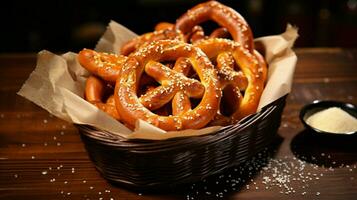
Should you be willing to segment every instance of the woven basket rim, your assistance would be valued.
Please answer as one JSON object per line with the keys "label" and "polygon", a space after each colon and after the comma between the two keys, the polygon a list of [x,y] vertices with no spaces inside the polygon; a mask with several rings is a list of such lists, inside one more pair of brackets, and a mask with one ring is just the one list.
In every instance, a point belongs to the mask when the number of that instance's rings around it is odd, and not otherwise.
{"label": "woven basket rim", "polygon": [[235,124],[223,127],[223,128],[209,134],[197,136],[179,137],[162,140],[131,139],[127,139],[113,133],[99,129],[89,125],[75,124],[85,135],[95,141],[100,143],[118,148],[128,148],[135,149],[139,151],[142,148],[146,148],[145,153],[149,149],[155,150],[158,145],[161,149],[166,146],[169,147],[175,144],[175,147],[182,146],[187,147],[193,145],[197,145],[201,143],[207,144],[213,142],[217,142],[225,138],[230,136],[234,131],[234,134],[239,134],[245,129],[250,127],[253,123],[262,118],[266,117],[278,106],[283,103],[287,95],[285,95],[271,103],[265,106],[259,111],[244,118]]}

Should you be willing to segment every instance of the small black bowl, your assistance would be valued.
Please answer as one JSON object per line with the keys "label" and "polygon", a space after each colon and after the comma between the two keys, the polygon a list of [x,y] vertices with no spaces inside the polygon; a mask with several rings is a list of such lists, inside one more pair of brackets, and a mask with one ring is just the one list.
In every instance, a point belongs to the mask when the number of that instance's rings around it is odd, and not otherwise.
{"label": "small black bowl", "polygon": [[333,107],[337,107],[342,109],[348,113],[356,118],[357,118],[357,107],[352,104],[348,103],[341,102],[335,101],[325,101],[315,100],[310,104],[306,105],[301,109],[299,117],[305,127],[315,133],[326,136],[331,137],[356,137],[357,135],[357,131],[353,132],[345,133],[340,133],[340,134],[328,132],[321,130],[311,126],[306,122],[307,118],[311,116],[313,114],[322,110]]}

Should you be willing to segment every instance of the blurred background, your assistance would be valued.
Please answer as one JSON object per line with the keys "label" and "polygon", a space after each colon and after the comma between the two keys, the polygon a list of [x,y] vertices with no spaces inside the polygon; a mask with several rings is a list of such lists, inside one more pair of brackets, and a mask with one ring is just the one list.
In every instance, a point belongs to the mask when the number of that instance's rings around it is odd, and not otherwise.
{"label": "blurred background", "polygon": [[[110,20],[114,20],[120,23],[139,34],[152,31],[156,23],[163,21],[173,22],[185,11],[198,3],[206,1],[192,0],[151,0],[107,1],[77,0],[27,1],[11,0],[1,6],[0,11],[0,21],[2,27],[0,33],[1,39],[0,52],[35,52],[45,49],[55,52],[77,51],[83,48],[93,48],[105,29]],[[251,27],[255,37],[281,33],[285,30],[286,24],[290,23],[298,27],[300,36],[296,44],[297,47],[357,47],[357,0],[316,0],[312,1],[294,0],[222,0],[221,2],[235,9],[247,20]]]}

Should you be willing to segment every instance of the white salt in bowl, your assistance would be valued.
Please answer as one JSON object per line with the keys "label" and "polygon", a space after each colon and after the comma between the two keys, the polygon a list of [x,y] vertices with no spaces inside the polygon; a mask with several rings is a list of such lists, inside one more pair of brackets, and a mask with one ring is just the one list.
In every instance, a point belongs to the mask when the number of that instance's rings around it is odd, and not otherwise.
{"label": "white salt in bowl", "polygon": [[[326,136],[335,137],[347,137],[356,139],[357,134],[357,131],[353,131],[343,132],[339,133],[322,130],[317,127],[320,125],[312,125],[307,122],[309,118],[310,117],[316,113],[330,108],[335,108],[333,107],[339,108],[346,112],[351,116],[357,119],[357,107],[354,105],[349,103],[334,101],[324,101],[316,100],[309,104],[306,105],[301,109],[300,114],[300,119],[306,128],[310,130],[311,132],[322,135]],[[330,123],[332,125],[336,125],[332,123],[338,123],[335,121],[326,121],[326,123]]]}

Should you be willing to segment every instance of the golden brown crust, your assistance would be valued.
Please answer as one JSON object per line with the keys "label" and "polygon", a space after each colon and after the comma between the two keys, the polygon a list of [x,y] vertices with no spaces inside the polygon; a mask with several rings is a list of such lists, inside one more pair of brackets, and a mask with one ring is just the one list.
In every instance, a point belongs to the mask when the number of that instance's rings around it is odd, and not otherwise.
{"label": "golden brown crust", "polygon": [[171,23],[167,22],[158,22],[160,23],[156,24],[155,29],[154,27],[155,31],[159,31],[169,29],[173,29],[175,25]]}
{"label": "golden brown crust", "polygon": [[185,34],[191,31],[193,27],[205,21],[212,20],[228,30],[234,40],[238,42],[245,48],[252,52],[254,48],[252,33],[250,28],[247,23],[241,15],[233,9],[215,1],[209,1],[204,3],[199,4],[189,10],[179,18],[176,22],[175,28]]}
{"label": "golden brown crust", "polygon": [[[116,105],[122,119],[127,124],[134,125],[136,120],[139,119],[146,121],[164,130],[198,129],[203,127],[211,121],[218,109],[220,96],[220,91],[218,85],[218,78],[216,72],[207,57],[203,54],[201,50],[190,45],[176,40],[160,40],[136,51],[136,52],[129,56],[127,61],[123,67],[121,75],[116,84],[115,91]],[[189,59],[192,67],[198,75],[204,88],[204,92],[200,103],[196,107],[178,115],[162,116],[155,114],[143,105],[144,100],[141,100],[137,95],[137,84],[144,70],[162,84],[162,85],[155,89],[157,94],[154,94],[151,99],[161,104],[160,100],[155,99],[157,95],[166,100],[168,95],[171,99],[177,92],[181,91],[188,95],[201,95],[200,83],[196,80],[190,79],[186,77],[182,74],[175,71],[158,62],[168,60],[175,60],[180,57],[185,57]],[[160,94],[165,92],[165,96]]]}
{"label": "golden brown crust", "polygon": [[96,51],[88,49],[84,49],[78,53],[78,60],[81,65],[86,69],[93,74],[102,78],[103,80],[111,82],[115,82],[119,75],[121,67],[126,60],[125,56],[113,54],[96,52]]}
{"label": "golden brown crust", "polygon": [[216,29],[210,34],[209,38],[229,38],[230,36],[230,34],[226,28],[222,27]]}
{"label": "golden brown crust", "polygon": [[[202,40],[194,45],[202,50],[213,61],[217,62],[217,66],[220,83],[222,90],[228,85],[233,85],[231,93],[236,94],[238,108],[229,116],[230,120],[230,123],[234,123],[246,116],[255,112],[257,108],[264,86],[266,75],[266,66],[260,64],[255,55],[250,53],[248,50],[243,48],[239,43],[226,39],[212,38],[214,39]],[[234,67],[239,65],[239,71]],[[240,92],[244,90],[244,95]]]}
{"label": "golden brown crust", "polygon": [[119,115],[116,109],[113,95],[110,96],[106,101],[106,103],[103,103],[103,99],[106,92],[106,85],[103,80],[100,79],[94,76],[90,76],[87,80],[86,82],[85,93],[85,99],[89,102],[96,106],[100,109],[107,113],[114,118],[118,120],[120,119]]}

